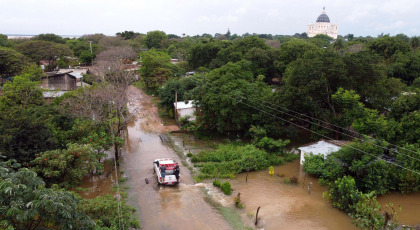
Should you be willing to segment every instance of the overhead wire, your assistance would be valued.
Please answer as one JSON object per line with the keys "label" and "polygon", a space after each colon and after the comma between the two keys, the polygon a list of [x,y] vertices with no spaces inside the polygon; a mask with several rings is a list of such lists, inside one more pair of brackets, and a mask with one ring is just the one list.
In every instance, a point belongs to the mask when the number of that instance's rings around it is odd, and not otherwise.
{"label": "overhead wire", "polygon": [[[300,126],[292,122],[285,119],[272,114],[254,106],[244,102],[242,100],[237,102],[260,111],[266,114],[279,119],[296,126],[305,130],[309,131],[327,139],[332,140],[333,142],[337,142],[331,138],[327,136],[302,126]],[[387,161],[385,160],[387,162],[401,168],[414,173],[420,175],[420,172],[407,168],[391,161]],[[383,159],[379,157],[350,145],[347,145],[347,147],[348,147],[361,152],[367,154],[380,160],[383,160]]]}
{"label": "overhead wire", "polygon": [[[365,136],[364,135],[352,130],[347,129],[330,123],[326,121],[321,120],[316,118],[311,117],[305,114],[300,113],[283,107],[276,105],[274,105],[268,102],[256,98],[256,100],[258,100],[265,103],[272,105],[270,106],[280,107],[283,109],[294,113],[311,119],[321,122],[325,124],[331,125],[331,126],[345,130],[349,132],[354,133],[361,136]],[[409,149],[403,148],[405,147],[398,146],[394,144],[387,142],[389,144],[395,147],[420,155],[420,153],[418,152],[413,151]],[[378,141],[383,141],[372,137],[370,137],[370,139]],[[393,150],[392,150],[392,151],[396,152]],[[389,148],[388,150],[390,150]]]}
{"label": "overhead wire", "polygon": [[[338,131],[328,127],[319,125],[320,124],[315,123],[293,115],[283,111],[278,110],[274,108],[261,104],[263,106],[267,108],[269,108],[286,115],[302,120],[311,124],[319,126],[326,129],[334,132],[339,133],[348,137],[349,137],[360,140],[360,141],[364,141],[364,140],[358,137],[347,134],[343,132]],[[395,150],[389,149],[380,145],[373,143],[371,143],[375,146],[395,153],[398,154],[402,155],[417,161],[420,161],[420,159],[403,153],[399,152]],[[328,124],[337,128],[338,128],[345,129],[327,122],[324,122],[324,124]],[[292,110],[288,110],[296,113],[299,113]],[[300,114],[303,115],[305,114]],[[319,119],[314,119],[317,120]],[[382,140],[377,140],[380,141]]]}

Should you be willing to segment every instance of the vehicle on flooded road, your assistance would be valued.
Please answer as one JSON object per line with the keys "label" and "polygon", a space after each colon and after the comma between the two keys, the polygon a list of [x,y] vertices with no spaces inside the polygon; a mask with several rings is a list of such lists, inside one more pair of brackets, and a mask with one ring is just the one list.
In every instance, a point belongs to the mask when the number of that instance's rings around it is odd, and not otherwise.
{"label": "vehicle on flooded road", "polygon": [[154,160],[153,164],[153,168],[154,172],[156,175],[158,184],[161,185],[175,185],[179,184],[179,167],[177,162],[176,162],[171,158],[160,158],[162,159],[158,159]]}

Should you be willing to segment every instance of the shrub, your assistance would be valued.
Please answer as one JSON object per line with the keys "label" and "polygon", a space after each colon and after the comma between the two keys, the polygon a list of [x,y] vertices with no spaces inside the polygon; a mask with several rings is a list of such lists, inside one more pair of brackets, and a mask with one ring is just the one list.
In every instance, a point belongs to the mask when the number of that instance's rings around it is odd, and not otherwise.
{"label": "shrub", "polygon": [[297,184],[298,182],[298,178],[294,176],[292,177],[290,177],[290,183],[293,184]]}
{"label": "shrub", "polygon": [[347,213],[354,213],[355,209],[355,205],[357,204],[360,199],[361,195],[356,186],[355,179],[350,176],[346,176],[338,179],[332,183],[330,183],[329,190],[328,192],[324,192],[324,197],[331,202],[333,206],[340,209]]}
{"label": "shrub", "polygon": [[227,145],[219,145],[216,150],[208,151],[203,151],[192,156],[191,160],[196,167],[200,167],[200,173],[198,177],[202,179],[211,178],[215,178],[219,174],[220,178],[232,178],[236,173],[258,170],[264,170],[271,165],[279,165],[284,163],[283,157],[269,154],[263,150],[261,150],[252,145],[243,145],[241,146],[229,144]]}
{"label": "shrub", "polygon": [[193,155],[192,153],[189,153],[185,156],[190,157],[194,156]]}
{"label": "shrub", "polygon": [[213,183],[214,186],[217,187],[221,187],[221,181],[219,180],[214,180]]}
{"label": "shrub", "polygon": [[283,151],[285,146],[291,142],[288,140],[284,140],[284,141],[280,139],[279,140],[275,140],[272,138],[264,137],[258,142],[257,147],[258,147],[267,151],[268,152],[279,155],[284,153]]}
{"label": "shrub", "polygon": [[245,206],[241,201],[240,197],[238,196],[234,198],[235,205],[236,207],[241,209],[245,207]]}
{"label": "shrub", "polygon": [[290,184],[291,182],[290,183],[290,178],[284,178],[284,183],[286,184]]}
{"label": "shrub", "polygon": [[227,181],[225,182],[221,185],[222,192],[226,195],[231,195],[232,191],[231,190],[231,184]]}

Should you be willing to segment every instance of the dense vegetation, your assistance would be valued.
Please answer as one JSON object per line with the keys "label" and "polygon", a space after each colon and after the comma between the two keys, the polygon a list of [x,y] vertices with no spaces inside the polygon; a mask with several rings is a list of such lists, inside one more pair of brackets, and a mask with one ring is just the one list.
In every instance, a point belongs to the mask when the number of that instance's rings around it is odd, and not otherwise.
{"label": "dense vegetation", "polygon": [[[329,186],[328,196],[333,206],[350,214],[361,227],[368,228],[388,224],[388,220],[377,214],[379,209],[375,197],[390,191],[411,192],[420,190],[419,160],[420,100],[420,39],[400,34],[396,36],[356,37],[350,34],[334,40],[322,34],[309,39],[305,33],[286,36],[263,34],[226,34],[187,36],[168,35],[161,31],[151,31],[146,34],[124,31],[113,37],[96,34],[74,39],[66,39],[50,34],[41,35],[29,40],[16,40],[0,37],[0,72],[3,88],[0,103],[0,153],[6,157],[5,161],[14,160],[22,166],[12,170],[19,172],[25,167],[37,172],[49,190],[53,186],[68,188],[75,187],[86,173],[101,173],[101,154],[113,146],[118,159],[124,126],[131,120],[125,108],[127,100],[119,95],[134,79],[127,79],[126,71],[117,72],[110,62],[127,64],[136,59],[141,63],[140,79],[136,84],[151,93],[159,95],[161,107],[172,117],[176,91],[178,101],[193,100],[197,107],[196,120],[192,123],[186,117],[180,120],[183,126],[198,136],[233,133],[254,138],[252,144],[242,146],[232,145],[219,146],[215,151],[202,152],[191,158],[201,170],[200,178],[227,177],[240,172],[263,169],[283,162],[282,149],[286,143],[278,138],[297,136],[299,128],[313,131],[312,139],[346,139],[354,142],[326,158],[315,155],[307,157],[304,165],[306,173],[321,177],[321,183]],[[35,64],[48,63],[48,69],[78,65],[80,62],[102,70],[85,77],[90,83],[104,82],[91,88],[74,92],[50,104],[45,104],[40,98],[41,92],[37,86],[42,76]],[[80,108],[94,108],[90,112]],[[111,124],[117,124],[115,129],[109,128]],[[170,59],[179,59],[175,65]]]}
{"label": "dense vegetation", "polygon": [[[101,84],[94,84],[88,88],[81,88],[54,99],[51,103],[45,103],[43,96],[43,90],[39,86],[41,79],[45,75],[39,64],[49,63],[47,70],[54,69],[57,65],[67,68],[70,60],[78,59],[69,55],[75,54],[82,61],[84,52],[90,52],[90,46],[84,38],[76,40],[65,40],[58,36],[46,33],[29,40],[7,40],[1,43],[6,47],[0,47],[2,87],[0,97],[0,229],[119,229],[140,228],[139,222],[133,216],[135,209],[126,204],[127,195],[118,185],[110,195],[89,200],[81,198],[76,191],[84,177],[103,173],[106,156],[105,152],[115,146],[115,157],[118,161],[120,147],[124,141],[123,131],[130,119],[127,109],[126,89],[133,81],[134,75],[119,68],[104,70],[100,69],[105,51],[117,49],[99,45],[99,40],[92,44],[92,53],[101,50],[96,65],[92,67],[97,75],[102,78]],[[121,66],[121,59],[108,55],[107,61],[114,66]]]}

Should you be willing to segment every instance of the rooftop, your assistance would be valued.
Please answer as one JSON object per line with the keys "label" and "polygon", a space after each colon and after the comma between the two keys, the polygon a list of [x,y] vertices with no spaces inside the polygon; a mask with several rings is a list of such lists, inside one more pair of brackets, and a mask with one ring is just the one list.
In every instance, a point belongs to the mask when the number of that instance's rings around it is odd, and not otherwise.
{"label": "rooftop", "polygon": [[191,108],[195,108],[195,106],[193,102],[193,100],[189,100],[187,101],[183,101],[175,103],[174,102],[174,107],[175,105],[177,109],[184,109]]}

